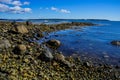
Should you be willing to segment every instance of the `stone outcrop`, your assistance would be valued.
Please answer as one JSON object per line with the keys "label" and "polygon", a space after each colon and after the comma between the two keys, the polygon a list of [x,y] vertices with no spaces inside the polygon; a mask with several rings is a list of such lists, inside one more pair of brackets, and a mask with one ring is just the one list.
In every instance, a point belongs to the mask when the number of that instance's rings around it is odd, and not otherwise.
{"label": "stone outcrop", "polygon": [[114,40],[116,41],[112,41],[111,44],[113,45],[120,46],[120,41]]}
{"label": "stone outcrop", "polygon": [[46,42],[50,47],[54,48],[58,48],[61,44],[62,43],[58,40],[52,39],[54,40],[50,40]]}
{"label": "stone outcrop", "polygon": [[20,26],[14,26],[14,32],[23,34],[28,33],[28,29],[24,26],[22,25]]}

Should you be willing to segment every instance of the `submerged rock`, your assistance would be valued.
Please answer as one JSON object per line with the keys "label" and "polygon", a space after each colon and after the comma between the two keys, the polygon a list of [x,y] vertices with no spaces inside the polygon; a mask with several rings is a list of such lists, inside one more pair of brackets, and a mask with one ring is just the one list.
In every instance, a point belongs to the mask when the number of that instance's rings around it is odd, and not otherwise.
{"label": "submerged rock", "polygon": [[11,47],[11,45],[9,41],[10,40],[4,39],[2,40],[0,40],[0,48],[7,48]]}
{"label": "submerged rock", "polygon": [[58,48],[61,44],[62,43],[58,40],[53,40],[55,39],[51,40],[50,40],[46,42],[50,47],[54,48]]}
{"label": "submerged rock", "polygon": [[120,46],[120,41],[114,40],[116,41],[112,41],[111,44],[113,45]]}

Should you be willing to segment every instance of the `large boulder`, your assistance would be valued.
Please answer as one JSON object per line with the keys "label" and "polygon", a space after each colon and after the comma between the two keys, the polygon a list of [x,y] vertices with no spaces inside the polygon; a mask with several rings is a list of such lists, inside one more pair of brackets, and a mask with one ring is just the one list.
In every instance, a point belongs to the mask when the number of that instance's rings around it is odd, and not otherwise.
{"label": "large boulder", "polygon": [[18,47],[17,45],[13,51],[15,54],[21,54],[25,53],[27,49],[25,45],[23,44],[19,44]]}
{"label": "large boulder", "polygon": [[23,34],[28,33],[28,29],[23,25],[19,26],[14,26],[14,30],[16,33],[20,33]]}
{"label": "large boulder", "polygon": [[49,61],[53,59],[53,56],[49,48],[47,48],[44,44],[44,51],[40,54],[39,58],[42,60],[47,61]]}
{"label": "large boulder", "polygon": [[116,41],[112,41],[111,44],[113,45],[120,46],[120,41],[114,40]]}
{"label": "large boulder", "polygon": [[50,47],[54,48],[58,48],[61,44],[62,43],[58,40],[53,39],[51,40],[50,40],[46,42]]}
{"label": "large boulder", "polygon": [[10,40],[4,39],[2,40],[0,40],[0,48],[7,48],[11,47],[11,45],[9,41]]}

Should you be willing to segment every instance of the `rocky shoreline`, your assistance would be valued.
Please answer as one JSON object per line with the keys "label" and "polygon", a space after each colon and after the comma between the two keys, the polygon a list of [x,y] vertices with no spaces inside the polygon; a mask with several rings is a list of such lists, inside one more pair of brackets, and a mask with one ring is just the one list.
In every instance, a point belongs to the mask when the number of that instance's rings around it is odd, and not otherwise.
{"label": "rocky shoreline", "polygon": [[[92,79],[99,80],[99,79],[106,80],[106,79],[119,80],[120,78],[120,67],[118,66],[113,67],[113,66],[108,65],[104,64],[100,64],[97,66],[91,65],[93,64],[89,61],[81,61],[79,57],[75,58],[71,57],[66,57],[61,53],[57,51],[56,50],[52,51],[49,49],[51,48],[56,49],[59,45],[60,47],[60,42],[55,40],[49,41],[46,43],[49,45],[43,44],[40,45],[35,41],[38,40],[45,36],[44,33],[49,34],[49,33],[54,31],[66,29],[71,28],[74,26],[78,26],[82,27],[87,26],[92,26],[97,24],[87,23],[80,23],[74,22],[70,23],[54,24],[50,25],[42,24],[34,24],[27,22],[20,23],[16,22],[2,22],[1,20],[0,25],[0,80],[94,80]],[[50,48],[49,48],[46,46],[50,46]],[[52,42],[52,46],[51,44]]]}

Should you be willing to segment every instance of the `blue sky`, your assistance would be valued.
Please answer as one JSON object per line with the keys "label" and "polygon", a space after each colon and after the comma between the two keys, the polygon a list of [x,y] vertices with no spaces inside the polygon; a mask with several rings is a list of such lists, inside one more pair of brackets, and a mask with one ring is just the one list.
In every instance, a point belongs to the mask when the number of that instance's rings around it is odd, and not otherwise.
{"label": "blue sky", "polygon": [[55,18],[72,19],[103,19],[116,20],[120,20],[120,0],[0,0],[0,18],[18,19],[38,18]]}

